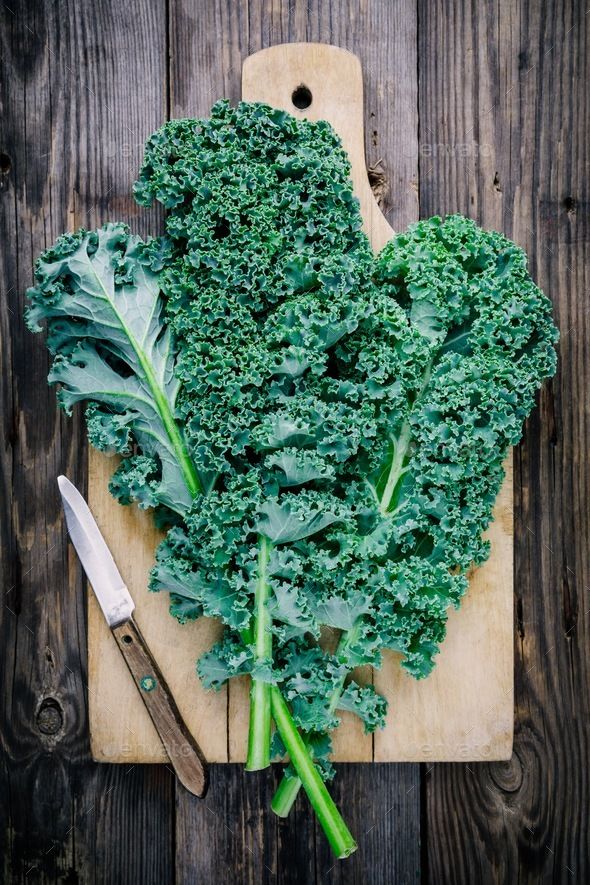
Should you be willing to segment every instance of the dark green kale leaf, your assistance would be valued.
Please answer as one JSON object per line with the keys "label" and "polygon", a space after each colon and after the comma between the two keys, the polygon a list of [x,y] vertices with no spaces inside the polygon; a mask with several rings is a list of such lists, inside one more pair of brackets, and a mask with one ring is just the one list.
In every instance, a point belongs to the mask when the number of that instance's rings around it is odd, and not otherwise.
{"label": "dark green kale leaf", "polygon": [[[182,515],[200,488],[199,476],[186,452],[186,444],[175,414],[180,383],[175,374],[175,345],[171,331],[163,322],[159,280],[144,258],[146,246],[122,224],[108,224],[97,231],[64,235],[36,261],[35,286],[28,291],[27,322],[32,331],[40,331],[39,320],[47,320],[47,343],[54,359],[48,382],[60,384],[59,401],[68,414],[76,402],[87,402],[88,433],[91,441],[100,450],[128,455],[111,482],[111,490],[124,504],[134,499],[143,507],[162,505]],[[140,446],[141,455],[130,454],[134,445]]]}
{"label": "dark green kale leaf", "polygon": [[[262,418],[276,414],[275,433],[289,434],[278,406],[303,376],[325,376],[331,347],[358,325],[362,310],[362,287],[367,285],[372,255],[352,190],[349,161],[330,125],[300,120],[264,105],[241,103],[234,109],[224,100],[213,107],[210,119],[171,121],[151,136],[135,191],[138,201],[147,206],[155,199],[171,210],[166,222],[172,257],[163,262],[163,285],[167,298],[167,316],[180,344],[178,374],[183,386],[178,403],[198,468],[213,478],[248,462],[253,439],[264,448]],[[318,398],[312,397],[299,421],[312,420],[314,434],[322,418],[311,412]]]}

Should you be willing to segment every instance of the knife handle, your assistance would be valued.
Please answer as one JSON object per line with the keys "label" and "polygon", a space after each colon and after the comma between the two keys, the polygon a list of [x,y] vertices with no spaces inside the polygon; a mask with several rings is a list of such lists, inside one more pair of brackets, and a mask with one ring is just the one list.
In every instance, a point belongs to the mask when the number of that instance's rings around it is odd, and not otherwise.
{"label": "knife handle", "polygon": [[184,723],[170,690],[146,643],[134,619],[130,618],[111,629],[149,714],[169,757],[171,763],[180,782],[192,793],[201,798],[205,796],[208,786],[208,773],[206,761],[200,748]]}

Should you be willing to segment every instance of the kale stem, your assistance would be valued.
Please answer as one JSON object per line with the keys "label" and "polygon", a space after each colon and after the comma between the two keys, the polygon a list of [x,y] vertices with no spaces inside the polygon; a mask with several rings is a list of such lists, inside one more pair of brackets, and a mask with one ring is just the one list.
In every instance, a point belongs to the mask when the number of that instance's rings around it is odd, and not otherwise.
{"label": "kale stem", "polygon": [[[281,817],[287,817],[296,799],[302,784],[299,777],[286,773],[282,778],[271,802],[271,807],[274,813]],[[337,657],[344,652],[355,640],[358,636],[360,622],[357,621],[350,630],[345,631],[341,634],[336,652]],[[330,715],[335,712],[343,690],[348,670],[340,678],[330,694],[328,709]],[[303,738],[305,744],[310,752],[309,743]]]}
{"label": "kale stem", "polygon": [[397,439],[394,439],[393,444],[394,449],[386,484],[380,503],[379,508],[382,515],[386,516],[391,505],[393,496],[398,483],[405,470],[405,462],[411,439],[411,426],[407,420],[403,425],[400,433]]}
{"label": "kale stem", "polygon": [[[253,676],[250,692],[249,732],[246,770],[253,771],[265,768],[270,765],[271,715],[270,684]],[[272,644],[271,621],[267,605],[269,590],[267,571],[272,545],[266,537],[262,535],[259,538],[258,563],[258,576],[255,593],[254,644],[254,663],[262,663],[272,659]]]}
{"label": "kale stem", "polygon": [[395,491],[400,479],[407,470],[408,455],[412,440],[411,436],[412,430],[411,424],[409,419],[427,386],[431,376],[432,368],[432,360],[425,369],[421,379],[420,386],[410,407],[408,416],[404,422],[397,438],[393,438],[393,452],[388,474],[388,478],[380,500],[378,502],[381,515],[387,517],[392,507]]}
{"label": "kale stem", "polygon": [[[296,775],[284,773],[272,799],[271,806],[273,812],[279,817],[286,818],[289,814],[293,805],[296,800],[302,785],[300,778]],[[309,745],[306,743],[307,747],[309,751]]]}
{"label": "kale stem", "polygon": [[272,714],[282,740],[288,752],[291,761],[316,813],[334,854],[339,858],[344,858],[356,851],[357,845],[329,793],[294,722],[288,707],[277,686],[271,686]]}

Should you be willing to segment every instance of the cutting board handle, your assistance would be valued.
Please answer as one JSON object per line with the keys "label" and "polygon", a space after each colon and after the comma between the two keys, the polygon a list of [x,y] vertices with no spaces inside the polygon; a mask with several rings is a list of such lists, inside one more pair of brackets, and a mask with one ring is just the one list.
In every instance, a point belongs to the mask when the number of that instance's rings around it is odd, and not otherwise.
{"label": "cutting board handle", "polygon": [[353,53],[335,46],[313,43],[292,43],[277,45],[257,52],[246,59],[242,69],[242,98],[247,101],[260,101],[287,111],[296,117],[314,120],[328,120],[340,137],[350,159],[356,194],[360,202],[364,225],[373,247],[377,251],[392,237],[393,231],[378,207],[370,186],[366,170],[364,138],[363,80],[360,61]]}

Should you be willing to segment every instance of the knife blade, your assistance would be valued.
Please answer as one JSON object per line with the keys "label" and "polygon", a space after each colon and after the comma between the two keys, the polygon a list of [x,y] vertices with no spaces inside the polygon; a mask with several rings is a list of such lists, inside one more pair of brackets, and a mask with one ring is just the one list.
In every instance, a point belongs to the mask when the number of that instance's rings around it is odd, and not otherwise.
{"label": "knife blade", "polygon": [[130,618],[135,608],[133,600],[123,580],[106,543],[86,502],[78,490],[65,476],[61,475],[57,479],[62,500],[66,522],[71,540],[93,589],[108,625],[112,627]]}
{"label": "knife blade", "polygon": [[206,793],[208,786],[207,763],[200,748],[184,722],[168,686],[133,617],[135,605],[107,545],[85,500],[78,490],[64,475],[57,478],[69,535],[113,635],[130,671],[136,686],[168,755],[178,778],[189,791],[202,798]]}

